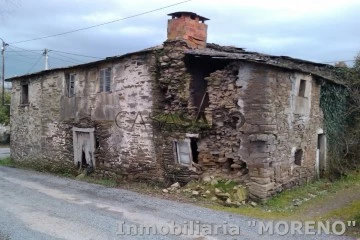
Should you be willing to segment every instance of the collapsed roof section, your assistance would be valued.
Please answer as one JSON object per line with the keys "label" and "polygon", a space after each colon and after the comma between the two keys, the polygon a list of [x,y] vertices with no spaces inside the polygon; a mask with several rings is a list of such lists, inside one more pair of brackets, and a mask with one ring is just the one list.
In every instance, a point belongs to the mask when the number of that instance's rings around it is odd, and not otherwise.
{"label": "collapsed roof section", "polygon": [[331,65],[313,62],[289,57],[287,56],[276,56],[253,52],[246,51],[242,48],[233,47],[229,46],[222,46],[215,44],[209,43],[205,49],[189,49],[184,52],[189,55],[200,56],[205,56],[218,59],[237,60],[247,61],[252,62],[269,65],[277,67],[301,72],[306,73],[323,78],[337,84],[343,84],[336,76],[334,71],[335,67]]}

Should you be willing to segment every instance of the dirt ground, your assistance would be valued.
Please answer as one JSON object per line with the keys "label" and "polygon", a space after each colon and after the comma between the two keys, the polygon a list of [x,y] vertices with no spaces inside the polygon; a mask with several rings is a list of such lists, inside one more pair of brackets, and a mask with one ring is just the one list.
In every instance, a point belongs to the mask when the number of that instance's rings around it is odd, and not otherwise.
{"label": "dirt ground", "polygon": [[334,193],[330,194],[324,198],[324,201],[315,203],[311,205],[311,207],[302,213],[302,217],[311,219],[327,215],[329,213],[335,210],[343,208],[347,206],[356,201],[360,201],[360,185],[355,185],[353,186],[348,188],[342,189]]}

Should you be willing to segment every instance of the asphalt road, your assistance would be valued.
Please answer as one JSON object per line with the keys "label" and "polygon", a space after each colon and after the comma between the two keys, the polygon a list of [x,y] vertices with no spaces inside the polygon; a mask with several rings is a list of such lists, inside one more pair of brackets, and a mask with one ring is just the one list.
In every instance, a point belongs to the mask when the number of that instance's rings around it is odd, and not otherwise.
{"label": "asphalt road", "polygon": [[[305,235],[301,234],[280,236],[276,234],[259,234],[259,227],[261,223],[257,220],[246,217],[212,210],[188,204],[154,198],[125,190],[109,188],[102,186],[30,171],[10,168],[0,167],[0,240],[7,239],[15,240],[48,239],[99,239],[103,240],[110,239],[242,239],[322,239],[326,240],[337,239],[352,239],[343,236],[327,235]],[[146,229],[150,229],[151,234],[147,234]],[[146,234],[140,234],[144,228]],[[222,230],[226,230],[229,234],[225,234]],[[129,235],[131,229],[134,235]],[[153,232],[156,226],[157,231]],[[140,226],[145,226],[141,230]]]}
{"label": "asphalt road", "polygon": [[0,147],[0,159],[5,158],[10,156],[10,148],[6,147]]}

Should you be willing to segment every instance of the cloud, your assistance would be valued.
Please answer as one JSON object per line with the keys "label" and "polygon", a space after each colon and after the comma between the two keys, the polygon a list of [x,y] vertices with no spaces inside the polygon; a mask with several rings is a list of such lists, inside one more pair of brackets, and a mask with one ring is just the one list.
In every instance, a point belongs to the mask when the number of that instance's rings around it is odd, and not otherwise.
{"label": "cloud", "polygon": [[[134,51],[161,44],[166,38],[167,13],[181,11],[192,11],[211,19],[208,23],[208,41],[226,45],[232,45],[245,48],[251,51],[257,51],[277,55],[284,55],[322,62],[352,59],[360,49],[360,32],[356,30],[360,23],[360,16],[358,12],[360,5],[358,0],[327,1],[299,0],[288,1],[284,0],[263,0],[241,1],[224,0],[220,1],[195,0],[166,9],[71,34],[13,45],[24,48],[40,50],[46,48],[59,50],[93,56],[106,57]],[[16,4],[8,4],[13,1],[0,0],[0,7],[9,9],[10,14],[5,14],[1,20],[0,36],[8,42],[13,42],[55,34],[119,19],[145,12],[181,1],[182,0],[156,0],[152,1],[138,0],[127,1],[123,0],[109,0],[105,1],[91,0],[68,0],[56,1],[38,0],[34,1],[16,0]],[[22,51],[23,57],[9,54],[9,62],[7,66],[7,76],[25,73],[41,54],[32,54]],[[59,60],[53,54],[52,63],[57,66],[70,63]],[[42,66],[41,61],[33,70],[40,70]],[[83,61],[88,61],[93,59],[79,58]]]}

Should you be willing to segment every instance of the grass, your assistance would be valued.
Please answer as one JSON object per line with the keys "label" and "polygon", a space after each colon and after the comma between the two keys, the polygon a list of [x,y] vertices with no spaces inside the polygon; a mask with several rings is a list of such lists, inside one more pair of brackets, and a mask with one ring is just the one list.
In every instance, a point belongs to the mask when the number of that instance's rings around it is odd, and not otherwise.
{"label": "grass", "polygon": [[[351,187],[356,184],[360,184],[360,173],[354,172],[334,182],[330,182],[327,180],[321,180],[291,189],[284,191],[268,200],[267,202],[260,204],[256,207],[248,206],[248,205],[238,208],[231,208],[219,205],[211,204],[209,207],[213,209],[260,218],[267,219],[299,219],[299,216],[303,217],[301,214],[317,205],[326,202],[326,198],[332,194],[342,189]],[[330,213],[326,218],[336,217],[336,214],[343,213],[342,219],[360,218],[356,215],[354,216],[346,213],[347,211],[339,210],[339,212]],[[348,211],[350,213],[356,212],[360,214],[360,206],[355,204]],[[294,206],[294,199],[298,199],[302,200],[302,204],[299,206]],[[304,200],[305,197],[307,201]]]}
{"label": "grass", "polygon": [[119,186],[119,182],[113,179],[105,178],[96,178],[88,176],[84,176],[80,178],[75,178],[78,180],[79,180],[91,183],[102,185],[104,186],[113,188]]}
{"label": "grass", "polygon": [[[304,217],[303,213],[307,211],[315,210],[316,206],[320,206],[324,204],[331,204],[330,197],[332,194],[345,189],[360,185],[360,175],[358,171],[349,174],[333,182],[326,180],[321,180],[291,189],[285,191],[273,197],[266,202],[254,207],[248,205],[244,205],[238,208],[226,207],[217,203],[200,200],[199,204],[209,208],[263,219],[306,220],[311,220]],[[161,188],[156,185],[152,185],[148,183],[130,182],[106,178],[97,178],[89,176],[82,176],[79,180],[102,185],[108,187],[119,187],[147,194],[161,193]],[[332,211],[328,212],[324,215],[316,217],[316,220],[324,220],[328,219],[333,220],[356,221],[357,225],[353,228],[348,228],[350,234],[360,237],[359,227],[360,219],[360,199],[348,205]],[[42,166],[32,165],[25,165],[13,162],[9,157],[0,160],[0,166],[15,167],[31,169],[44,172],[51,172],[66,177],[75,178],[74,172],[58,168],[50,168]],[[209,190],[214,191],[215,188],[219,188],[224,192],[231,192],[237,183],[230,181],[224,181],[220,180],[217,184],[208,186]],[[294,206],[294,199],[300,199],[303,203],[299,206]],[[200,183],[194,182],[186,186],[191,186],[195,187]]]}
{"label": "grass", "polygon": [[11,161],[13,160],[9,157],[5,157],[7,158],[0,159],[0,166],[13,167],[17,166],[16,165],[14,161]]}
{"label": "grass", "polygon": [[76,170],[70,170],[67,168],[63,168],[58,166],[41,164],[33,163],[23,163],[15,162],[9,157],[5,157],[7,158],[0,159],[0,166],[12,167],[31,170],[42,172],[51,173],[60,176],[68,178],[76,179],[78,180],[113,188],[122,186],[120,187],[127,189],[145,193],[150,193],[155,190],[155,191],[159,192],[162,190],[158,186],[143,182],[133,182],[121,181],[117,179],[106,178],[102,178],[91,176],[87,176],[80,174],[80,176]]}
{"label": "grass", "polygon": [[335,210],[330,212],[323,217],[326,219],[335,219],[345,221],[345,222],[350,221],[355,221],[355,226],[348,227],[348,233],[357,237],[360,237],[360,200],[357,200],[348,205],[348,206],[341,208]]}

